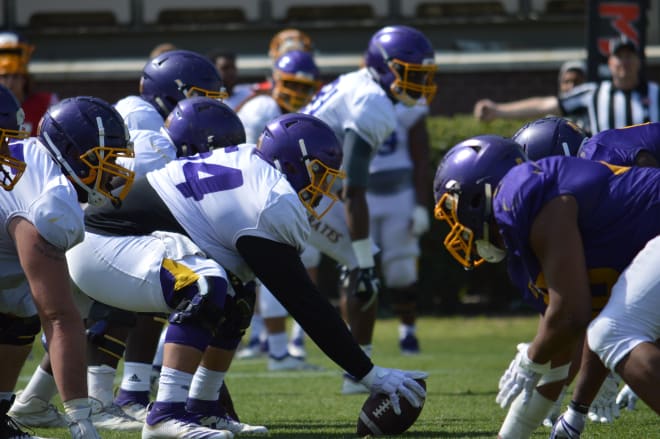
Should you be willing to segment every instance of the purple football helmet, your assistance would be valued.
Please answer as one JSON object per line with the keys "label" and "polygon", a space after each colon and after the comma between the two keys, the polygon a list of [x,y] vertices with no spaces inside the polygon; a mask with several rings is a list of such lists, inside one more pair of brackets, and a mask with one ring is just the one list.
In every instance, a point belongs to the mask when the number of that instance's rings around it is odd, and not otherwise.
{"label": "purple football helmet", "polygon": [[423,33],[411,27],[397,25],[383,28],[374,34],[371,39],[364,57],[366,66],[382,88],[399,101],[409,106],[416,105],[422,98],[427,104],[431,102],[437,90],[434,79],[436,69],[433,46]]}
{"label": "purple football helmet", "polygon": [[530,160],[537,160],[545,157],[558,155],[571,156],[576,156],[579,149],[582,144],[587,138],[586,133],[573,122],[560,117],[550,116],[533,121],[528,123],[518,130],[511,138],[522,146],[527,155]]}
{"label": "purple football helmet", "polygon": [[143,69],[140,85],[140,93],[142,97],[153,105],[164,118],[173,110],[178,101],[188,97],[197,96],[206,96],[212,98],[225,99],[227,95],[223,87],[222,79],[215,66],[209,59],[198,53],[186,50],[175,50],[165,52],[147,62]]}
{"label": "purple football helmet", "polygon": [[9,145],[10,139],[25,139],[29,134],[23,130],[24,113],[18,101],[10,90],[4,86],[0,85],[0,161],[0,186],[6,190],[12,190],[22,175],[26,166],[24,162],[11,156],[9,149]]}
{"label": "purple football helmet", "polygon": [[490,227],[493,223],[492,212],[492,197],[502,177],[513,167],[528,160],[520,145],[510,139],[493,135],[481,135],[462,141],[449,150],[438,165],[433,184],[435,201],[435,219],[447,222],[451,229],[444,241],[444,245],[453,257],[467,269],[480,265],[485,260],[476,251],[476,240],[490,242]]}
{"label": "purple football helmet", "polygon": [[[64,174],[75,183],[81,202],[87,202],[93,205],[102,205],[108,198],[115,206],[119,205],[129,191],[134,178],[133,172],[115,163],[118,158],[130,158],[134,156],[128,130],[122,118],[112,105],[96,97],[81,96],[65,99],[50,107],[39,123],[37,136],[53,158],[60,166]],[[120,178],[124,185],[117,196],[111,193],[111,182],[112,178]]]}
{"label": "purple football helmet", "polygon": [[[343,172],[339,170],[343,157],[342,146],[331,128],[324,122],[314,116],[298,113],[290,113],[278,117],[269,122],[258,140],[256,153],[285,175],[288,181],[298,194],[300,199],[310,213],[317,218],[321,218],[338,199],[334,192],[336,180],[344,177]],[[315,210],[324,195],[332,201],[319,213]]]}
{"label": "purple football helmet", "polygon": [[286,53],[278,58],[275,63],[273,69],[273,77],[274,83],[272,96],[282,108],[289,112],[296,112],[310,101],[319,88],[321,84],[319,80],[319,70],[310,53],[298,50],[294,50]]}
{"label": "purple football helmet", "polygon": [[218,100],[206,97],[198,96],[181,100],[167,118],[163,128],[177,148],[177,157],[188,156],[219,148],[245,143],[246,137],[244,127],[235,112],[225,104]]}

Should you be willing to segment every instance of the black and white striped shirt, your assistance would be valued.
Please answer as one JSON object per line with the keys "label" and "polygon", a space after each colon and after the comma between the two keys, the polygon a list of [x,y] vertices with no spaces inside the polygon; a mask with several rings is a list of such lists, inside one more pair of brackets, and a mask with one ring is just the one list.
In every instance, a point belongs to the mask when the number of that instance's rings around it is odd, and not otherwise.
{"label": "black and white striped shirt", "polygon": [[610,80],[605,80],[597,83],[593,82],[587,83],[577,86],[569,92],[559,97],[559,105],[563,114],[567,115],[586,110],[589,123],[589,131],[594,134],[607,129],[618,128],[648,122],[660,122],[660,89],[657,83],[650,81],[630,91],[623,91],[615,88]]}

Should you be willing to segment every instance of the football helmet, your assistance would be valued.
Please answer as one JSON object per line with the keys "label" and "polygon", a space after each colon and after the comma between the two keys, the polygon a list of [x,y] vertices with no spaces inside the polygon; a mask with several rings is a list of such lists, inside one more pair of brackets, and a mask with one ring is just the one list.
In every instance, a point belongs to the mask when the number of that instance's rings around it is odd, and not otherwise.
{"label": "football helmet", "polygon": [[299,50],[307,52],[313,52],[313,46],[311,38],[305,33],[297,29],[292,28],[288,28],[279,32],[273,36],[269,44],[269,57],[273,60],[277,59],[287,52],[293,50]]}
{"label": "football helmet", "polygon": [[19,103],[11,91],[3,85],[0,85],[0,186],[6,190],[12,190],[24,172],[26,165],[22,160],[12,157],[9,147],[10,139],[23,139],[29,136],[27,132],[23,130],[24,112]]}
{"label": "football helmet", "polygon": [[277,59],[274,66],[272,75],[274,83],[272,92],[272,96],[282,108],[289,112],[295,112],[311,101],[312,98],[320,87],[321,83],[319,80],[319,70],[311,54],[303,51],[295,50],[286,53]]}
{"label": "football helmet", "polygon": [[24,41],[16,34],[12,32],[0,32],[0,74],[6,75],[13,74],[26,75],[28,71],[27,67],[35,47],[29,44]]}
{"label": "football helmet", "polygon": [[180,100],[165,121],[163,129],[177,148],[177,157],[188,156],[218,148],[245,143],[246,137],[244,127],[235,112],[225,104],[218,100],[205,97],[199,96]]}
{"label": "football helmet", "polygon": [[490,231],[493,224],[492,198],[496,188],[503,176],[513,167],[528,160],[520,145],[510,139],[493,135],[481,135],[462,141],[449,150],[439,164],[434,178],[433,187],[436,204],[434,212],[436,219],[446,222],[451,229],[444,240],[444,245],[452,256],[466,268],[476,267],[485,261],[485,249],[491,252],[504,251],[495,248]]}
{"label": "football helmet", "polygon": [[[344,177],[344,173],[339,170],[343,157],[342,146],[332,129],[324,122],[314,116],[298,113],[290,113],[278,117],[269,122],[257,142],[256,153],[285,175],[290,184],[298,194],[301,201],[311,215],[319,219],[328,211],[337,200],[335,183]],[[332,201],[320,213],[315,210],[324,195]]]}
{"label": "football helmet", "polygon": [[372,36],[365,54],[365,64],[372,75],[380,84],[382,88],[399,101],[409,106],[416,105],[422,98],[429,105],[437,90],[434,80],[436,69],[433,46],[422,32],[407,26],[397,25],[383,28]]}
{"label": "football helmet", "polygon": [[171,50],[163,53],[148,61],[144,67],[140,82],[140,93],[142,97],[153,105],[165,119],[181,99],[194,96],[206,96],[212,98],[225,99],[227,94],[223,86],[222,80],[214,64],[207,58],[198,53],[186,50]]}
{"label": "football helmet", "polygon": [[[118,157],[134,157],[128,130],[121,117],[114,107],[97,97],[81,96],[65,99],[50,107],[39,123],[37,134],[40,141],[59,165],[66,176],[74,182],[81,202],[87,202],[92,205],[102,205],[108,198],[115,206],[119,206],[131,187],[134,177],[133,172],[115,163]],[[123,185],[117,196],[112,193],[111,178],[120,178]]]}
{"label": "football helmet", "polygon": [[549,116],[527,123],[516,132],[511,138],[522,146],[527,155],[530,160],[537,160],[545,157],[558,155],[571,156],[576,156],[579,149],[582,144],[587,138],[587,134],[578,126],[573,122],[560,117]]}

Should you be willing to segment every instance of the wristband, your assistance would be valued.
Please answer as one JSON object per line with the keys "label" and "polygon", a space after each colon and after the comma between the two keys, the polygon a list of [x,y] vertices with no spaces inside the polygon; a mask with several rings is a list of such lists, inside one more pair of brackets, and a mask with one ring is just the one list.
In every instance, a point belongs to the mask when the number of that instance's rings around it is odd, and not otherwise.
{"label": "wristband", "polygon": [[375,263],[372,251],[372,244],[371,239],[368,237],[364,239],[356,240],[352,241],[352,245],[358,264],[359,268],[371,268],[375,266]]}
{"label": "wristband", "polygon": [[572,409],[579,413],[583,414],[587,414],[589,410],[590,406],[588,405],[577,403],[576,401],[572,400],[571,400],[568,406]]}

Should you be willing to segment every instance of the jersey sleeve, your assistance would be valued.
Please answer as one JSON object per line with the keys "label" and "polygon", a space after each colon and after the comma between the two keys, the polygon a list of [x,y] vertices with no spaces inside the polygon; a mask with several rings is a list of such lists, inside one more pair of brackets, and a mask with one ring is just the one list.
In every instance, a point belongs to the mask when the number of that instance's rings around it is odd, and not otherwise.
{"label": "jersey sleeve", "polygon": [[295,247],[300,254],[304,249],[304,244],[308,239],[310,232],[310,228],[305,209],[295,194],[278,194],[273,191],[273,199],[268,202],[268,206],[264,209],[260,216],[256,235],[274,240]]}
{"label": "jersey sleeve", "polygon": [[246,143],[256,143],[268,122],[282,114],[277,102],[270,96],[262,95],[264,96],[257,96],[251,99],[241,108],[237,114],[241,120],[245,129],[246,135]]}
{"label": "jersey sleeve", "polygon": [[164,119],[160,114],[151,104],[136,96],[129,96],[117,102],[115,107],[122,117],[129,130],[136,130],[141,129],[153,131],[157,131],[164,125]]}
{"label": "jersey sleeve", "polygon": [[72,191],[67,191],[64,187],[60,186],[41,194],[30,206],[29,217],[43,238],[58,249],[67,250],[82,241],[84,237],[84,219],[83,212],[80,206],[72,196]]}
{"label": "jersey sleeve", "polygon": [[375,149],[383,143],[396,127],[397,121],[394,106],[387,96],[380,94],[371,93],[357,96],[349,107],[350,114],[345,119],[344,130],[350,129],[358,134]]}

